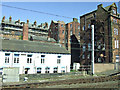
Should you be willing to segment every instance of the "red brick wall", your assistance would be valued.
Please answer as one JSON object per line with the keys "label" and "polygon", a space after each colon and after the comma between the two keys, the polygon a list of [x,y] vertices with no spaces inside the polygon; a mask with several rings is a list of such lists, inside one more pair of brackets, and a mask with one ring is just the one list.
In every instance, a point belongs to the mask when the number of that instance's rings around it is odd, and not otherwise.
{"label": "red brick wall", "polygon": [[28,40],[28,24],[24,24],[23,27],[23,40]]}

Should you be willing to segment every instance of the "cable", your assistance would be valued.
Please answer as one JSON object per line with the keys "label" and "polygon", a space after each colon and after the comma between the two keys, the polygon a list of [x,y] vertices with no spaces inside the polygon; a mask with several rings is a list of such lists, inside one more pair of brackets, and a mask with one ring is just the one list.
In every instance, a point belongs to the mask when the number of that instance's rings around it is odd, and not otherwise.
{"label": "cable", "polygon": [[58,17],[68,18],[69,19],[74,19],[71,17],[63,16],[55,14],[43,12],[34,10],[28,9],[17,7],[7,5],[3,4],[0,4],[1,5],[6,7],[18,9],[28,11],[39,13],[44,14],[50,15]]}

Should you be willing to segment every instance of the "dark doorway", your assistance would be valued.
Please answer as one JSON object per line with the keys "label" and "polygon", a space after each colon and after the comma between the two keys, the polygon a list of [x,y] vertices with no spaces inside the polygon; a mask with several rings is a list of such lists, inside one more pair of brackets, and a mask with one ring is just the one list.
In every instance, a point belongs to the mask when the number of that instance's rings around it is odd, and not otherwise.
{"label": "dark doorway", "polygon": [[28,70],[31,68],[25,68],[25,74],[28,74]]}
{"label": "dark doorway", "polygon": [[80,63],[80,57],[79,59],[80,53],[80,44],[78,40],[75,35],[72,35],[71,38],[71,69],[73,69],[73,63]]}

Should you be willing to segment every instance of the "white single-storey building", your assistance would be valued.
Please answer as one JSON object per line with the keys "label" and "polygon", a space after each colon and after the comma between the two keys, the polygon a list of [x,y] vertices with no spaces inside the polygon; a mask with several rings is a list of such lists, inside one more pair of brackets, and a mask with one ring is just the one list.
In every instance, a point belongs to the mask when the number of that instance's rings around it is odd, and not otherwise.
{"label": "white single-storey building", "polygon": [[58,44],[56,43],[40,42],[32,41],[14,40],[9,40],[1,39],[0,42],[0,70],[5,67],[19,67],[19,74],[28,74],[45,73],[55,73],[70,72],[71,55],[70,54],[66,49],[62,47]]}

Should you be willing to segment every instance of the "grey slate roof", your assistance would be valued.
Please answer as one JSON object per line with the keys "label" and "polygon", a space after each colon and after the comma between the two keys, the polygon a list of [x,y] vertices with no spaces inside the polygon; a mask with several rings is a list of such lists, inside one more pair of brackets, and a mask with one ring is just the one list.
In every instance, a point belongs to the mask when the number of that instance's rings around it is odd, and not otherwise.
{"label": "grey slate roof", "polygon": [[36,36],[34,35],[33,37],[33,35],[29,35],[29,40],[30,38],[30,36],[32,36],[33,40],[45,41],[56,42],[56,40],[52,38],[47,39],[47,37],[45,36]]}
{"label": "grey slate roof", "polygon": [[59,44],[55,43],[50,43],[46,42],[42,43],[44,42],[30,41],[16,40],[8,40],[0,39],[2,45],[0,45],[1,46],[2,46],[0,50],[4,51],[8,51],[23,52],[31,52],[46,53],[50,53],[65,54],[69,54],[69,53],[65,48],[61,47],[60,46]]}
{"label": "grey slate roof", "polygon": [[[10,22],[8,21],[10,20],[5,19],[5,21],[1,23],[10,24],[16,26],[23,26],[23,24],[18,24],[14,23],[17,21],[13,20]],[[48,30],[50,28],[48,28],[44,27],[46,28],[42,27],[37,27],[40,25],[36,25],[34,28],[33,25],[35,25],[30,23],[28,24],[29,28],[39,29]],[[24,22],[19,22],[22,23],[26,23]]]}

